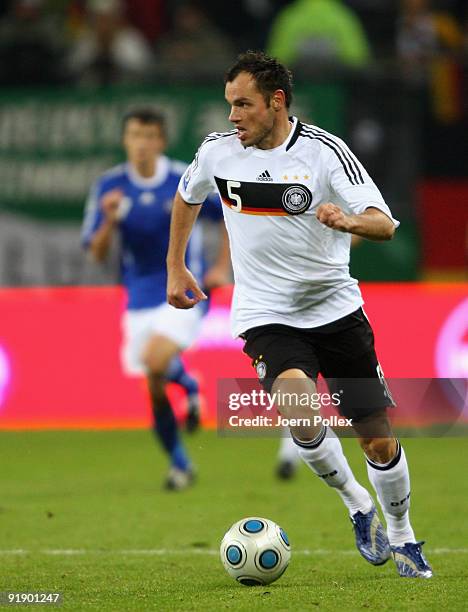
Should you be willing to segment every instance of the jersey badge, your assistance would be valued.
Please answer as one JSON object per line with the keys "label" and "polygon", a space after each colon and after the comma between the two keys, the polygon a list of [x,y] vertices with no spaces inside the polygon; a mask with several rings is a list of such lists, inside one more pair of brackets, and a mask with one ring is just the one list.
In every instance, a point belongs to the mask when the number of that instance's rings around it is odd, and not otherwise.
{"label": "jersey badge", "polygon": [[306,186],[294,185],[285,190],[282,197],[282,206],[290,215],[297,215],[305,212],[310,206],[312,202],[312,194]]}
{"label": "jersey badge", "polygon": [[150,191],[146,191],[141,194],[139,198],[139,202],[144,205],[150,205],[154,203],[156,199],[154,194]]}

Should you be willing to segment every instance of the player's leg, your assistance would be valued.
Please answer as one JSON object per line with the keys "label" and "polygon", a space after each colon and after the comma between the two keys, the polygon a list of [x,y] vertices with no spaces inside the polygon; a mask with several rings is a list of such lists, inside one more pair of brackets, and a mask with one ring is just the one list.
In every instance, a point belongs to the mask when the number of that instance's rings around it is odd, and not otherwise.
{"label": "player's leg", "polygon": [[400,575],[406,577],[417,577],[428,578],[432,576],[432,570],[421,551],[422,542],[417,542],[410,521],[409,511],[410,503],[410,479],[408,466],[404,450],[399,441],[395,439],[388,417],[385,410],[381,410],[367,417],[353,426],[360,437],[359,442],[366,456],[368,476],[375,490],[387,524],[387,532],[395,562]]}
{"label": "player's leg", "polygon": [[354,429],[359,437],[359,443],[365,454],[369,479],[374,487],[383,510],[387,525],[387,533],[391,544],[403,544],[407,542],[415,542],[414,533],[409,520],[410,486],[409,472],[404,452],[399,442],[395,438],[386,411],[383,409],[354,423]]}
{"label": "player's leg", "polygon": [[[421,554],[420,545],[415,545],[414,534],[409,521],[409,473],[403,449],[395,438],[385,408],[394,405],[375,353],[372,328],[363,312],[360,310],[344,318],[336,331],[318,339],[318,352],[323,372],[329,383],[331,391],[341,390],[340,414],[352,419],[354,429],[366,454],[369,478],[375,490],[387,523],[387,537],[392,550],[400,545],[408,544],[411,555],[417,558],[421,576],[427,574],[427,565]],[[370,537],[372,525],[371,517],[352,516],[357,541]]]}
{"label": "player's leg", "polygon": [[297,446],[291,436],[288,428],[284,428],[280,440],[276,470],[276,474],[279,479],[286,480],[293,478],[295,474],[300,461],[300,457],[297,450]]}
{"label": "player's leg", "polygon": [[194,308],[190,310],[178,310],[165,303],[158,307],[153,314],[151,322],[151,336],[145,346],[142,356],[145,367],[151,378],[151,384],[154,394],[153,408],[155,419],[155,431],[171,458],[171,467],[167,482],[168,488],[177,489],[186,488],[193,480],[193,469],[189,461],[184,447],[181,442],[178,425],[167,397],[165,387],[169,365],[177,355],[191,345],[199,332],[202,316],[202,309]]}
{"label": "player's leg", "polygon": [[[154,424],[153,428],[157,439],[168,456],[171,465],[170,472],[188,474],[182,468],[186,468],[188,461],[186,454],[180,442],[178,427],[165,391],[165,373],[169,363],[173,357],[179,350],[177,342],[171,339],[164,338],[160,343],[157,339],[157,333],[154,329],[155,323],[161,319],[161,307],[156,308],[126,311],[122,323],[123,332],[122,359],[123,367],[127,374],[133,376],[146,377],[149,391],[154,418]],[[187,485],[190,478],[184,477]],[[179,478],[177,484],[184,480]]]}
{"label": "player's leg", "polygon": [[188,485],[193,478],[192,469],[180,469],[189,464],[186,453],[181,442],[177,424],[167,397],[165,387],[167,369],[173,358],[183,349],[187,348],[193,341],[198,331],[202,313],[193,309],[189,311],[179,311],[165,304],[155,308],[131,311],[126,312],[123,319],[123,337],[122,356],[123,366],[128,375],[147,376],[154,417],[154,431],[163,448],[169,455],[171,466],[167,483],[171,488],[180,489]]}
{"label": "player's leg", "polygon": [[185,488],[193,479],[191,463],[180,436],[179,428],[166,391],[167,380],[166,375],[170,362],[180,353],[180,346],[173,340],[162,335],[153,334],[146,344],[142,356],[142,360],[146,370],[154,420],[153,428],[156,436],[170,459],[170,469],[166,484],[167,489],[178,489]]}
{"label": "player's leg", "polygon": [[[297,447],[299,455],[307,466],[326,484],[337,491],[351,515],[359,511],[368,513],[373,505],[372,500],[366,489],[360,485],[354,476],[343,452],[341,443],[331,428],[320,425],[314,426],[309,426],[290,427],[292,437]],[[312,409],[290,402],[289,397],[312,397],[317,392],[315,383],[304,371],[297,369],[290,369],[281,373],[276,379],[272,388],[272,392],[277,394],[279,400],[276,405],[280,413],[288,419],[306,419],[311,417]]]}
{"label": "player's leg", "polygon": [[187,411],[186,428],[189,433],[193,432],[199,427],[200,419],[200,405],[199,386],[197,380],[187,372],[181,358],[178,354],[172,360],[169,365],[166,375],[167,381],[175,383],[183,387],[187,396]]}
{"label": "player's leg", "polygon": [[[262,375],[261,383],[268,392],[277,393],[277,408],[286,418],[302,418],[312,420],[315,413],[311,407],[294,401],[294,397],[312,397],[316,390],[315,380],[318,370],[317,358],[309,343],[305,341],[303,331],[281,325],[269,325],[256,328],[247,332],[244,350],[252,359],[258,373]],[[317,424],[316,426],[292,427],[291,432],[301,458],[312,471],[327,485],[337,491],[351,514],[360,511],[367,512],[373,505],[369,493],[356,480],[343,453],[340,441],[331,429]]]}
{"label": "player's leg", "polygon": [[[329,324],[310,330],[310,340],[316,351],[322,375],[326,378],[330,393],[339,397],[338,410],[342,416],[354,419],[361,414],[361,410],[369,408],[366,403],[367,398],[360,381],[352,380],[361,377],[361,357],[369,352],[369,343],[374,339],[368,333],[367,327],[362,331],[364,316],[358,311]],[[369,506],[350,513],[357,547],[362,556],[369,562],[375,565],[380,565],[386,562],[391,556],[390,546],[385,529],[378,515],[374,502],[371,497]],[[374,411],[372,406],[368,412]],[[353,434],[352,428],[349,433]]]}

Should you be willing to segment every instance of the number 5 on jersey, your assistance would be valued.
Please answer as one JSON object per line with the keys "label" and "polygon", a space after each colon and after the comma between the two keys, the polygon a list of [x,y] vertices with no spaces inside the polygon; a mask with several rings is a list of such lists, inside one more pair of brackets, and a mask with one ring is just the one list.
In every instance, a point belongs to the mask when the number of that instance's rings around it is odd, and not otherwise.
{"label": "number 5 on jersey", "polygon": [[231,210],[237,212],[241,212],[242,207],[242,203],[240,195],[232,192],[232,188],[237,188],[241,187],[241,183],[237,181],[230,180],[226,183],[229,199],[237,203],[235,205],[231,204]]}

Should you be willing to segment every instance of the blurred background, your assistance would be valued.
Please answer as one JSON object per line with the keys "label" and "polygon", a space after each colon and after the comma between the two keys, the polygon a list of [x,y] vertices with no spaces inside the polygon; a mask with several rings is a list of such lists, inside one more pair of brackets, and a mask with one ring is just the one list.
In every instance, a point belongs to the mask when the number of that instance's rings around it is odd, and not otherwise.
{"label": "blurred background", "polygon": [[[123,301],[115,261],[100,267],[92,266],[80,248],[79,233],[87,191],[101,172],[124,159],[120,144],[120,121],[125,110],[138,103],[150,104],[165,113],[169,124],[170,155],[188,163],[207,132],[229,130],[221,76],[240,51],[259,47],[280,58],[295,72],[294,114],[344,138],[371,174],[401,225],[392,244],[360,243],[352,252],[352,275],[367,282],[383,282],[374,315],[384,324],[402,315],[392,296],[410,296],[406,308],[429,343],[408,354],[407,370],[395,368],[394,375],[468,375],[468,311],[466,278],[468,257],[468,7],[465,0],[240,0],[227,4],[216,1],[140,0],[4,0],[0,5],[0,286],[0,327],[0,427],[65,424],[66,416],[52,411],[51,380],[61,406],[78,374],[84,383],[72,425],[96,422],[89,415],[80,420],[82,406],[110,405],[115,424],[143,424],[147,417],[135,386],[117,402],[109,399],[108,388],[118,376],[119,316]],[[221,350],[233,351],[241,361],[240,344],[229,339],[227,324],[230,292],[220,293],[198,346],[186,357],[203,377]],[[96,381],[86,368],[92,344],[102,365]],[[453,359],[439,347],[445,332],[446,346],[456,346],[453,369],[436,366]],[[401,347],[385,348],[383,362],[397,363]],[[230,369],[229,375],[251,375],[243,361]],[[199,366],[199,350],[208,350],[206,368]],[[38,393],[39,384],[49,385]]]}

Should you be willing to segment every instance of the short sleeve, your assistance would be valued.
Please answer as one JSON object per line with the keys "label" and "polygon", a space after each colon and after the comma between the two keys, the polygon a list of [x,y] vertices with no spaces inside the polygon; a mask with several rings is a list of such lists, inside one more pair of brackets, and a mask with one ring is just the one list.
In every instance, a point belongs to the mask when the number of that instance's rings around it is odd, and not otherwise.
{"label": "short sleeve", "polygon": [[210,143],[207,138],[199,148],[194,159],[182,176],[179,183],[178,190],[184,201],[194,205],[203,203],[210,193],[215,191],[216,187],[210,165]]}
{"label": "short sleeve", "polygon": [[334,138],[333,142],[328,143],[329,149],[328,167],[329,185],[331,192],[336,194],[341,203],[355,214],[359,214],[372,207],[381,210],[390,218],[396,227],[400,225],[399,221],[393,218],[392,214],[381,193],[365,169],[343,141]]}
{"label": "short sleeve", "polygon": [[81,243],[84,248],[88,248],[94,234],[101,224],[104,216],[100,205],[100,198],[102,194],[102,186],[98,180],[93,185],[90,191],[86,202],[81,234]]}

